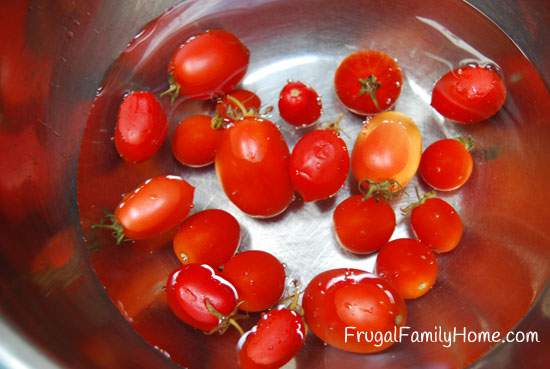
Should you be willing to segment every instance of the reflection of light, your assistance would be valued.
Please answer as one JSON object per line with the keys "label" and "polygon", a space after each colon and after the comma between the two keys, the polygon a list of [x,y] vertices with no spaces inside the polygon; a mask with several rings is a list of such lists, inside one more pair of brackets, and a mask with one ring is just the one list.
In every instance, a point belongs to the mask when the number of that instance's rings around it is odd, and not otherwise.
{"label": "reflection of light", "polygon": [[314,63],[318,61],[320,57],[313,55],[307,55],[301,56],[280,60],[273,63],[260,68],[247,75],[243,82],[245,84],[252,84],[270,75],[293,68],[294,67]]}
{"label": "reflection of light", "polygon": [[414,94],[420,98],[426,105],[430,105],[431,103],[431,96],[415,81],[413,79],[407,78],[407,82],[408,82]]}

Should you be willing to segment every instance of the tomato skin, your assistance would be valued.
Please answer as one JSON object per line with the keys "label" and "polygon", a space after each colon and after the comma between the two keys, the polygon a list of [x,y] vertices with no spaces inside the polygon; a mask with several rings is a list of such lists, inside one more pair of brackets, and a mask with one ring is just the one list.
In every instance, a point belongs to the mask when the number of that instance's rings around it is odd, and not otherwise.
{"label": "tomato skin", "polygon": [[374,342],[369,343],[350,338],[345,343],[345,327],[356,327],[357,331],[390,332],[406,324],[407,314],[406,306],[403,300],[391,286],[383,279],[361,270],[340,268],[327,271],[321,273],[311,280],[304,293],[303,302],[306,323],[314,334],[329,345],[345,351],[359,353],[372,353],[381,351],[390,347],[394,342],[385,342],[377,348]]}
{"label": "tomato skin", "polygon": [[315,90],[301,82],[296,82],[290,81],[282,89],[279,96],[278,106],[281,117],[289,124],[298,127],[306,127],[312,125],[320,118],[322,111],[322,105],[321,98]]}
{"label": "tomato skin", "polygon": [[414,121],[403,113],[395,112],[385,112],[377,115],[365,123],[356,140],[351,157],[352,174],[358,182],[369,180],[375,182],[390,180],[395,180],[404,188],[416,172],[419,165],[422,147],[422,138],[419,130]]}
{"label": "tomato skin", "polygon": [[239,309],[248,312],[257,312],[265,310],[275,305],[279,301],[284,291],[286,273],[283,266],[279,260],[271,254],[264,251],[256,250],[250,250],[239,253],[231,258],[224,266],[221,275],[235,286],[243,303],[239,305]]}
{"label": "tomato skin", "polygon": [[450,204],[443,200],[438,198],[431,198],[414,208],[411,213],[411,226],[417,238],[424,244],[437,253],[442,253],[451,251],[458,245],[462,237],[463,231],[463,225],[460,216]]}
{"label": "tomato skin", "polygon": [[214,268],[216,268],[224,264],[235,254],[240,242],[240,228],[238,222],[231,214],[219,209],[208,209],[197,213],[187,218],[181,225],[174,238],[173,245],[174,253],[183,264],[194,263],[203,264],[207,264]]}
{"label": "tomato skin", "polygon": [[288,171],[290,154],[286,143],[280,131],[271,121],[253,117],[246,117],[224,131],[222,141],[215,159],[216,171],[220,182],[228,198],[241,210],[248,215],[266,218],[275,216],[283,212],[293,199],[293,191]]}
{"label": "tomato skin", "polygon": [[216,103],[216,115],[225,121],[225,122],[232,123],[242,118],[243,113],[234,101],[228,98],[228,95],[240,101],[247,111],[259,112],[261,105],[261,100],[254,92],[242,89],[238,89],[233,91],[221,98]]}
{"label": "tomato skin", "polygon": [[422,296],[428,292],[436,282],[437,272],[437,265],[435,257],[430,248],[418,240],[414,239],[403,238],[394,240],[388,243],[381,248],[376,261],[376,268],[377,274],[388,281],[404,299],[415,299]]}
{"label": "tomato skin", "polygon": [[442,77],[435,85],[432,94],[431,105],[443,116],[458,123],[467,124],[476,123],[487,119],[496,114],[504,104],[507,94],[505,85],[503,81],[496,71],[488,67],[467,65],[449,72]]}
{"label": "tomato skin", "polygon": [[[403,78],[401,69],[394,59],[382,52],[373,50],[361,50],[353,53],[344,58],[338,67],[335,74],[334,81],[336,93],[340,101],[345,107],[354,113],[361,115],[368,115],[378,113],[392,108],[400,95]],[[378,108],[369,93],[361,93],[362,85],[359,79],[365,79],[373,75],[380,86],[375,92]]]}
{"label": "tomato skin", "polygon": [[283,366],[295,356],[304,345],[306,333],[302,317],[294,311],[286,308],[272,310],[263,314],[257,325],[243,335],[239,341],[238,347],[239,365],[241,369],[277,369]]}
{"label": "tomato skin", "polygon": [[193,206],[194,187],[178,176],[158,176],[147,180],[134,191],[126,195],[116,209],[114,215],[119,224],[123,227],[125,236],[130,239],[136,240],[145,239],[167,231],[175,227],[184,220]]}
{"label": "tomato skin", "polygon": [[223,135],[223,129],[212,128],[212,117],[205,115],[191,115],[180,122],[175,131],[172,140],[172,151],[175,157],[181,164],[192,167],[202,167],[213,163],[215,156]]}
{"label": "tomato skin", "polygon": [[395,230],[396,222],[395,213],[389,204],[383,199],[377,200],[373,197],[365,200],[363,195],[354,195],[339,203],[334,211],[333,219],[336,235],[340,245],[349,252],[360,254],[368,254],[376,251],[386,244]]}
{"label": "tomato skin", "polygon": [[130,92],[124,99],[119,108],[118,116],[115,129],[115,146],[120,156],[125,160],[131,162],[142,162],[152,157],[160,148],[165,140],[168,128],[166,114],[154,94],[147,92],[139,92]]}
{"label": "tomato skin", "polygon": [[225,316],[230,316],[235,309],[237,304],[238,296],[237,292],[231,284],[216,274],[213,269],[206,265],[192,264],[187,264],[172,273],[167,281],[166,291],[168,304],[173,313],[180,319],[187,324],[204,332],[209,332],[217,328],[220,322],[218,318],[208,311],[206,300],[220,313]]}
{"label": "tomato skin", "polygon": [[192,37],[180,46],[173,57],[169,66],[169,72],[179,86],[179,94],[185,97],[205,100],[231,92],[244,76],[249,65],[249,49],[232,33],[220,29],[210,30]]}
{"label": "tomato skin", "polygon": [[434,189],[441,191],[449,191],[457,189],[463,186],[469,179],[473,170],[473,159],[470,153],[462,143],[455,139],[444,139],[432,143],[424,152],[421,157],[419,168],[420,175],[425,182]]}
{"label": "tomato skin", "polygon": [[324,129],[310,132],[304,135],[296,144],[291,154],[289,171],[291,180],[294,188],[301,196],[305,202],[316,201],[326,199],[334,195],[343,186],[348,174],[350,162],[349,155],[345,142],[338,136],[337,132],[331,129]]}

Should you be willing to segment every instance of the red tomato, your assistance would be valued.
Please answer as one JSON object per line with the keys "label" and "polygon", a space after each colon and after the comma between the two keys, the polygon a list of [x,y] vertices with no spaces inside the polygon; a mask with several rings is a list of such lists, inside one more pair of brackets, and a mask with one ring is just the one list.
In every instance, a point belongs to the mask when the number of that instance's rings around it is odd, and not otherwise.
{"label": "red tomato", "polygon": [[390,205],[383,199],[377,199],[373,197],[367,199],[362,195],[354,195],[341,202],[335,209],[333,216],[334,225],[338,241],[343,248],[353,253],[364,254],[375,252],[388,242],[395,229],[396,224],[396,220],[394,212]]}
{"label": "red tomato", "polygon": [[169,67],[169,73],[172,79],[170,88],[165,92],[197,99],[208,99],[226,94],[232,91],[245,75],[249,62],[249,49],[233,34],[223,30],[210,30],[190,38],[180,46],[171,60]]}
{"label": "red tomato", "polygon": [[338,135],[337,131],[330,129],[324,129],[310,132],[304,135],[297,143],[292,152],[290,160],[290,177],[295,190],[299,193],[305,202],[316,201],[326,199],[334,195],[343,185],[347,177],[349,169],[349,154],[345,143]]}
{"label": "red tomato", "polygon": [[[217,101],[216,106],[216,117],[226,122],[232,123],[243,118],[245,114],[242,110],[244,109],[248,115],[255,115],[259,112],[261,105],[261,99],[253,92],[243,89],[239,89],[233,91]],[[240,103],[239,105],[236,101]]]}
{"label": "red tomato", "polygon": [[251,250],[239,253],[233,257],[224,265],[222,275],[225,278],[234,285],[237,290],[242,303],[239,305],[239,309],[250,312],[256,312],[265,310],[271,307],[277,303],[281,297],[284,291],[285,281],[285,271],[283,266],[278,259],[269,253],[257,250]]}
{"label": "red tomato", "polygon": [[286,143],[278,128],[271,121],[252,117],[247,117],[237,122],[234,126],[225,130],[215,161],[217,175],[228,198],[242,211],[252,216],[268,218],[275,216],[283,212],[293,199],[293,191],[289,174],[289,151]]}
{"label": "red tomato", "polygon": [[[306,323],[315,335],[328,344],[341,350],[358,353],[370,353],[382,351],[391,346],[394,342],[390,339],[383,342],[366,342],[363,334],[363,339],[357,337],[356,333],[372,334],[376,332],[389,333],[406,324],[407,310],[404,301],[386,281],[371,274],[357,269],[333,269],[317,275],[308,285],[304,293],[303,302]],[[345,327],[355,328],[350,330]]]}
{"label": "red tomato", "polygon": [[131,92],[124,99],[119,108],[118,117],[115,130],[115,146],[120,156],[127,161],[132,162],[141,162],[150,158],[157,152],[164,142],[168,128],[167,119],[164,111],[154,94],[147,92]]}
{"label": "red tomato", "polygon": [[311,125],[317,121],[321,115],[322,107],[321,98],[315,90],[301,82],[294,82],[290,81],[284,86],[280,93],[278,105],[281,117],[288,123],[294,126],[301,127],[305,127]]}
{"label": "red tomato", "polygon": [[283,366],[293,358],[297,354],[304,344],[306,333],[302,317],[294,311],[289,309],[284,308],[269,311],[268,313],[264,313],[256,326],[242,336],[238,344],[239,366],[243,369],[277,369]]}
{"label": "red tomato", "polygon": [[75,245],[78,241],[72,228],[67,228],[58,232],[48,239],[36,254],[33,259],[31,265],[31,269],[32,273],[41,273],[62,268],[71,261],[75,253]]}
{"label": "red tomato", "polygon": [[473,159],[465,144],[455,139],[445,139],[434,142],[422,154],[419,168],[419,172],[423,180],[434,189],[441,191],[449,191],[457,189],[463,186],[470,177],[473,169]]}
{"label": "red tomato", "polygon": [[107,224],[101,223],[91,227],[96,228],[104,228],[111,229],[118,244],[126,238],[134,240],[146,239],[174,228],[184,220],[193,206],[194,187],[178,176],[159,176],[147,180],[134,191],[126,195],[116,208],[114,216],[110,217],[114,224]]}
{"label": "red tomato", "polygon": [[503,81],[497,72],[492,68],[481,66],[468,65],[449,72],[442,77],[435,85],[432,94],[432,99],[431,104],[440,114],[449,119],[460,123],[467,124],[479,122],[487,119],[494,115],[500,110],[504,103],[506,98],[506,88]]}
{"label": "red tomato", "polygon": [[460,217],[452,206],[443,200],[438,198],[429,198],[421,201],[421,203],[414,207],[411,213],[411,226],[417,238],[434,251],[439,253],[448,252],[454,249],[460,241],[463,233],[463,225]]}
{"label": "red tomato", "polygon": [[230,214],[225,211],[218,209],[209,209],[197,213],[186,219],[182,224],[174,237],[173,246],[174,253],[183,264],[192,263],[207,264],[215,268],[225,264],[235,253],[239,245],[240,239],[240,228],[236,219]]}
{"label": "red tomato", "polygon": [[238,295],[234,287],[227,281],[216,274],[213,269],[206,265],[188,264],[172,273],[168,279],[166,289],[168,304],[173,313],[185,323],[206,333],[213,332],[217,330],[223,331],[227,326],[223,326],[226,318],[232,315],[236,308],[238,299]]}
{"label": "red tomato", "polygon": [[175,131],[172,140],[172,151],[175,157],[181,164],[193,167],[201,167],[213,163],[216,152],[220,144],[223,133],[223,129],[213,127],[212,118],[206,115],[191,115],[180,122]]}
{"label": "red tomato", "polygon": [[341,102],[351,111],[360,115],[366,115],[373,114],[390,109],[395,103],[400,94],[403,79],[401,69],[394,59],[380,51],[368,50],[354,52],[345,58],[340,64],[336,71],[334,81],[336,93]]}
{"label": "red tomato", "polygon": [[365,181],[380,182],[390,180],[394,180],[404,187],[414,175],[419,165],[422,147],[422,140],[419,129],[410,117],[398,112],[386,112],[377,115],[365,123],[357,138],[352,152],[351,163],[353,176],[360,183]]}
{"label": "red tomato", "polygon": [[381,248],[377,258],[376,265],[377,274],[388,281],[404,299],[414,299],[424,295],[430,290],[435,283],[437,274],[437,266],[435,257],[429,247],[425,245],[420,241],[413,239],[403,238],[389,242]]}

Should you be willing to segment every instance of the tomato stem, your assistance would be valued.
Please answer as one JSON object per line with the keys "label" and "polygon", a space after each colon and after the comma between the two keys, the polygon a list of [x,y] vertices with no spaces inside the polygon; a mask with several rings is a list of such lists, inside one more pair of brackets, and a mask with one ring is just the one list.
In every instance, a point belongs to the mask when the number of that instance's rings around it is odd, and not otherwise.
{"label": "tomato stem", "polygon": [[435,191],[431,191],[423,194],[424,195],[420,195],[418,188],[419,187],[415,187],[415,192],[417,197],[417,201],[412,203],[405,207],[400,209],[402,213],[402,214],[406,215],[410,213],[413,209],[425,203],[428,199],[436,197],[436,193]]}
{"label": "tomato stem", "polygon": [[112,235],[115,239],[118,246],[123,242],[132,241],[127,239],[125,235],[123,226],[119,223],[115,216],[111,213],[106,211],[105,216],[101,219],[99,223],[91,225],[91,229],[108,229],[112,231]]}
{"label": "tomato stem", "polygon": [[234,103],[239,109],[241,112],[243,116],[243,117],[248,116],[254,115],[252,108],[251,111],[248,111],[242,102],[236,98],[228,94],[227,96],[226,94],[227,99]]}
{"label": "tomato stem", "polygon": [[237,314],[238,307],[242,304],[242,301],[238,303],[233,311],[227,316],[225,316],[218,311],[210,302],[208,299],[205,299],[205,304],[208,311],[218,319],[218,326],[211,331],[206,334],[212,334],[216,332],[220,334],[224,334],[231,325],[242,335],[244,334],[244,331],[240,325],[238,324],[237,319],[241,319],[246,316]]}
{"label": "tomato stem", "polygon": [[473,150],[475,146],[475,142],[473,138],[470,136],[461,136],[454,139],[456,140],[463,144],[467,151],[471,151]]}
{"label": "tomato stem", "polygon": [[377,79],[374,75],[371,75],[366,78],[360,78],[359,81],[361,87],[359,93],[359,97],[365,94],[369,94],[370,97],[377,110],[380,111],[381,110],[377,100],[376,93],[381,86]]}
{"label": "tomato stem", "polygon": [[[394,198],[397,194],[403,190],[403,188],[399,182],[395,180],[391,179],[379,182],[376,182],[366,179],[359,183],[359,191],[364,195],[364,199],[367,200],[373,196],[377,202],[381,199],[388,201]],[[369,184],[365,191],[365,184]]]}
{"label": "tomato stem", "polygon": [[168,79],[169,85],[168,89],[164,91],[160,94],[160,97],[166,96],[170,96],[170,100],[172,104],[173,104],[178,96],[179,96],[180,88],[179,84],[175,81],[174,77],[170,74]]}
{"label": "tomato stem", "polygon": [[338,135],[340,135],[341,126],[340,125],[344,117],[344,113],[340,113],[334,121],[328,123],[324,129],[333,130]]}
{"label": "tomato stem", "polygon": [[224,123],[224,119],[220,116],[217,113],[211,120],[211,127],[214,129],[220,129],[223,127]]}

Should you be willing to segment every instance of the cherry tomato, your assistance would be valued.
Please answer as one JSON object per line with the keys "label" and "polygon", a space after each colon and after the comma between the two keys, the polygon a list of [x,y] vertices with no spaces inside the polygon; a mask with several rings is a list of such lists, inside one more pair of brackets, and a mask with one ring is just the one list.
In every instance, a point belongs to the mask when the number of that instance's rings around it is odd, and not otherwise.
{"label": "cherry tomato", "polygon": [[427,293],[436,282],[437,270],[437,266],[435,257],[430,248],[418,240],[405,238],[390,241],[380,249],[376,263],[377,274],[388,281],[404,299],[415,299]]}
{"label": "cherry tomato", "polygon": [[277,303],[281,297],[284,291],[285,279],[285,271],[283,266],[278,259],[269,253],[258,250],[250,250],[239,253],[231,258],[223,267],[222,276],[234,285],[238,292],[242,302],[239,306],[239,309],[250,312],[256,312],[265,310],[271,307]]}
{"label": "cherry tomato", "polygon": [[389,333],[406,324],[407,312],[405,303],[393,288],[383,279],[364,271],[353,269],[333,269],[317,275],[308,285],[304,293],[303,306],[307,325],[315,335],[328,344],[341,350],[358,353],[371,353],[385,350],[393,344],[393,340],[386,340],[382,342],[366,342],[365,338],[357,337],[357,333],[372,334],[376,332]]}
{"label": "cherry tomato", "polygon": [[183,264],[192,263],[207,264],[215,268],[225,264],[235,253],[239,245],[240,239],[240,228],[236,219],[230,214],[225,211],[218,209],[209,209],[197,213],[186,219],[182,224],[174,237],[173,246],[174,253]]}
{"label": "cherry tomato", "polygon": [[455,139],[444,139],[435,142],[428,146],[422,155],[419,168],[419,172],[423,180],[434,189],[441,191],[449,191],[457,189],[463,186],[470,177],[473,169],[473,159],[465,144]]}
{"label": "cherry tomato", "polygon": [[337,238],[341,246],[345,249],[353,253],[364,254],[375,252],[388,242],[395,229],[396,223],[395,213],[391,207],[385,200],[372,197],[366,200],[364,195],[354,195],[341,202],[335,209],[333,216],[334,225]]}
{"label": "cherry tomato", "polygon": [[437,198],[427,198],[412,209],[411,216],[411,226],[417,238],[434,251],[439,253],[448,252],[454,249],[459,243],[463,233],[463,225],[460,217],[453,207],[444,200]]}
{"label": "cherry tomato", "polygon": [[[254,115],[260,110],[261,104],[260,98],[253,92],[243,89],[234,90],[234,91],[217,100],[216,107],[216,117],[225,122],[232,123],[243,118],[244,116],[243,108],[249,115]],[[240,104],[235,101],[236,99]]]}
{"label": "cherry tomato", "polygon": [[361,183],[365,181],[379,182],[393,180],[397,182],[404,188],[414,175],[419,165],[422,147],[422,140],[420,132],[411,118],[399,112],[386,112],[376,115],[365,123],[356,140],[352,153],[351,159],[352,173],[356,180]]}
{"label": "cherry tomato", "polygon": [[286,308],[268,311],[268,313],[264,313],[256,326],[242,336],[238,344],[239,366],[243,369],[277,369],[283,366],[293,358],[299,351],[303,347],[306,335],[305,328],[302,317],[294,311]]}
{"label": "cherry tomato", "polygon": [[210,99],[214,97],[224,95],[232,91],[245,75],[249,62],[249,49],[233,34],[223,30],[210,30],[190,38],[178,48],[169,65],[169,73],[172,79],[170,88],[165,92],[197,99]]}
{"label": "cherry tomato", "polygon": [[487,119],[494,115],[500,110],[504,103],[506,98],[506,88],[502,79],[494,69],[488,67],[476,65],[468,65],[449,72],[442,77],[435,85],[432,94],[432,99],[431,104],[440,114],[449,119],[459,123],[467,124],[479,122]]}
{"label": "cherry tomato", "polygon": [[310,132],[304,135],[297,143],[292,152],[290,160],[290,178],[295,189],[301,196],[305,202],[316,201],[326,199],[334,195],[343,185],[347,177],[349,169],[349,154],[345,143],[338,135],[337,131],[330,129],[324,129]]}
{"label": "cherry tomato", "polygon": [[341,62],[336,71],[334,81],[337,96],[344,105],[351,111],[360,115],[366,115],[373,114],[390,109],[395,103],[400,94],[403,80],[401,69],[394,59],[380,51],[368,50],[354,52]]}
{"label": "cherry tomato", "polygon": [[119,109],[115,132],[115,146],[120,156],[127,161],[132,162],[142,162],[152,157],[159,149],[162,145],[166,137],[168,127],[166,115],[162,107],[156,98],[155,95],[149,92],[131,92],[124,99]]}
{"label": "cherry tomato", "polygon": [[234,126],[225,130],[215,161],[217,174],[221,184],[228,198],[242,211],[252,216],[268,218],[275,216],[283,212],[293,199],[293,191],[289,174],[289,150],[280,131],[271,121],[253,117],[247,117],[237,122]]}
{"label": "cherry tomato", "polygon": [[226,326],[222,326],[226,321],[222,318],[231,316],[237,307],[238,295],[234,287],[228,281],[217,275],[209,265],[188,264],[172,273],[168,279],[166,289],[168,305],[174,314],[185,323],[206,333],[225,330]]}
{"label": "cherry tomato", "polygon": [[201,167],[213,163],[216,152],[220,144],[223,133],[223,129],[213,127],[212,118],[206,115],[192,115],[182,120],[177,127],[172,138],[172,151],[175,157],[181,164],[193,167]]}
{"label": "cherry tomato", "polygon": [[106,228],[112,230],[118,244],[126,238],[134,240],[146,239],[174,228],[184,220],[193,206],[194,187],[178,176],[159,176],[147,180],[134,191],[126,195],[116,208],[114,215],[109,217],[113,224],[97,224],[91,227],[98,228]]}
{"label": "cherry tomato", "polygon": [[288,123],[297,127],[304,127],[309,126],[316,122],[321,115],[322,107],[321,98],[315,90],[301,82],[295,82],[289,81],[283,88],[280,93],[278,105],[280,116]]}

